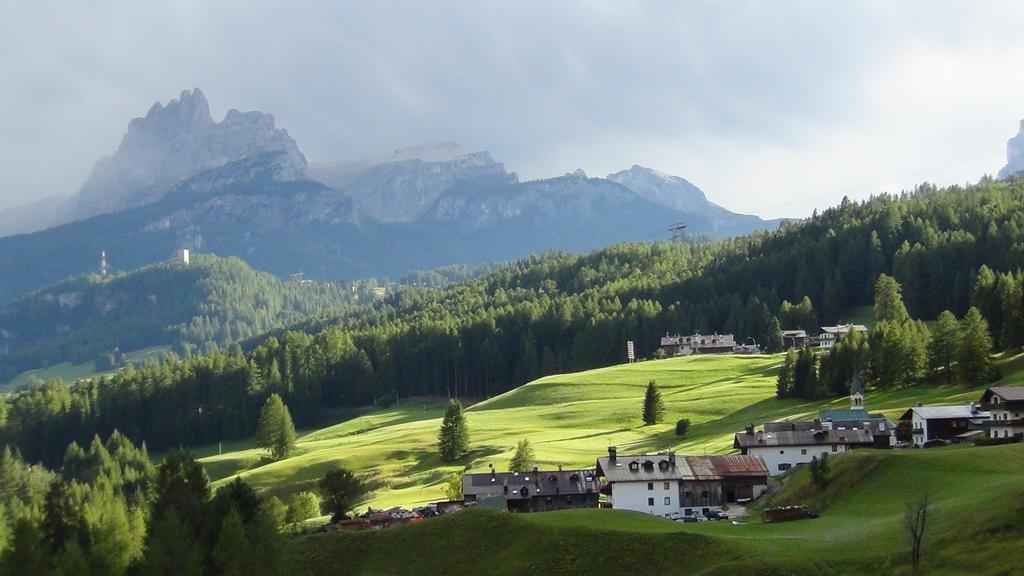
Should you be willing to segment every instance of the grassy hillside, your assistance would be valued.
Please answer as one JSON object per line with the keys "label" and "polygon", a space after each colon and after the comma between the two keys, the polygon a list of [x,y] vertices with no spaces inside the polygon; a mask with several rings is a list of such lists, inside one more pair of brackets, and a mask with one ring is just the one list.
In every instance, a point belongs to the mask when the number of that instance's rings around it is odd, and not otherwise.
{"label": "grassy hillside", "polygon": [[[906,504],[927,490],[933,503],[926,537],[923,574],[1018,574],[1024,546],[1024,445],[893,452],[863,450],[836,460],[820,519],[765,525],[753,517],[739,526],[728,523],[681,524],[642,514],[607,510],[578,510],[516,516],[480,510],[380,533],[322,535],[295,539],[296,560],[312,574],[378,574],[477,573],[484,564],[490,574],[604,570],[610,573],[649,574],[892,574],[909,573],[902,515]],[[804,469],[794,473],[774,503],[799,503],[817,497]]]}
{"label": "grassy hillside", "polygon": [[[360,506],[410,505],[440,499],[442,482],[448,474],[465,470],[486,470],[489,462],[504,470],[518,440],[529,438],[542,465],[590,466],[613,443],[624,453],[672,449],[691,454],[730,452],[734,433],[749,424],[759,425],[765,421],[811,416],[824,407],[846,407],[848,400],[808,402],[792,399],[780,401],[774,398],[775,374],[781,356],[711,356],[661,360],[547,377],[468,408],[467,415],[471,436],[471,453],[453,465],[442,463],[436,453],[436,438],[443,409],[441,404],[419,402],[379,411],[301,436],[298,455],[280,462],[258,465],[265,451],[249,448],[202,459],[213,479],[223,481],[237,473],[256,487],[280,495],[308,487],[328,469],[340,463],[365,475],[373,490]],[[868,394],[868,407],[895,417],[915,402],[946,403],[975,401],[981,392],[961,387],[911,388],[906,390]],[[643,393],[649,379],[657,381],[667,408],[664,424],[642,426],[640,416]],[[1010,382],[1018,378],[1022,357],[1001,360]],[[682,440],[674,435],[674,422],[683,416],[692,422],[689,434]]]}

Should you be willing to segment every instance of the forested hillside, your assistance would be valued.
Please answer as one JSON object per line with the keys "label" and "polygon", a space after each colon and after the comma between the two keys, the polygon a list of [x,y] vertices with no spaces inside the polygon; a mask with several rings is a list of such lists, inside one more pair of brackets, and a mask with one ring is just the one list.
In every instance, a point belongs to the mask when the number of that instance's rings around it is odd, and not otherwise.
{"label": "forested hillside", "polygon": [[[438,291],[408,291],[380,304],[312,322],[247,346],[247,353],[221,354],[122,374],[70,388],[58,383],[13,399],[3,431],[5,439],[23,448],[27,457],[55,461],[66,442],[119,428],[155,448],[240,437],[252,433],[259,405],[273,391],[285,398],[300,425],[312,423],[324,407],[361,405],[393,395],[430,394],[487,397],[545,374],[609,365],[623,361],[625,339],[636,340],[640,356],[650,356],[664,332],[717,331],[755,337],[770,349],[779,345],[780,317],[807,325],[840,321],[850,309],[872,303],[877,275],[888,272],[900,282],[912,317],[932,319],[946,307],[961,317],[973,301],[982,310],[1003,346],[1020,345],[1003,327],[1020,321],[1022,276],[1009,274],[1024,267],[1024,182],[985,181],[974,186],[939,190],[926,186],[900,197],[882,196],[863,203],[846,202],[802,222],[742,239],[713,244],[645,244],[616,246],[584,256],[552,255],[525,259],[481,278]],[[811,304],[795,316],[787,303],[806,299]]]}
{"label": "forested hillside", "polygon": [[98,359],[101,370],[118,367],[121,353],[157,345],[171,345],[178,354],[210,353],[222,347],[288,323],[348,304],[351,297],[346,285],[281,281],[272,275],[255,271],[237,258],[220,258],[210,255],[196,255],[186,267],[168,262],[145,267],[105,279],[96,274],[77,277],[31,294],[0,307],[0,382],[26,370],[63,362],[80,363]]}

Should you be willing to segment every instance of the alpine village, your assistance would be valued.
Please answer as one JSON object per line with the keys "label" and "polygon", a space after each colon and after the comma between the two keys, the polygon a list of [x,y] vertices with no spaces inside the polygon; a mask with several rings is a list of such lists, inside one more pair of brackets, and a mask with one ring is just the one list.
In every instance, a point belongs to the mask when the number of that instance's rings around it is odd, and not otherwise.
{"label": "alpine village", "polygon": [[[1024,575],[1024,122],[978,92],[1015,89],[1005,65],[984,91],[953,52],[885,51],[894,23],[867,26],[855,14],[908,11],[908,5],[844,5],[843,18],[821,5],[714,5],[631,3],[533,6],[463,5],[282,4],[239,7],[183,3],[154,21],[150,7],[25,7],[10,11],[11,97],[4,96],[4,172],[10,179],[0,196],[0,576],[655,575]],[[835,64],[849,83],[874,53],[889,67],[863,94],[927,91],[884,114],[862,103],[825,114],[813,102],[842,98],[817,75]],[[988,119],[984,141],[999,154],[922,171],[981,141],[960,112],[961,96]],[[921,106],[953,136],[942,142],[934,125],[885,148],[886,127]],[[214,87],[156,101],[184,70]],[[492,151],[450,142],[395,148],[395,142],[449,135],[493,144]],[[115,46],[135,46],[104,74],[58,89],[110,57]],[[684,178],[633,163],[634,156],[707,181],[708,194]],[[932,40],[959,51],[961,17]],[[45,116],[87,108],[89,117],[60,128]],[[229,108],[231,100],[281,106],[280,115]],[[809,128],[822,114],[841,132],[831,139]],[[957,65],[957,90],[928,74]],[[934,62],[907,76],[899,58]],[[777,11],[807,23],[775,30]],[[823,168],[804,158],[825,158],[841,149],[844,158]],[[84,98],[81,103],[42,94],[45,86]],[[74,187],[42,201],[43,192],[68,180]],[[39,164],[40,146],[68,159]],[[78,138],[103,125],[113,140]],[[685,58],[714,53],[711,69]],[[835,51],[860,36],[852,57]],[[827,20],[830,33],[802,36]],[[868,135],[880,148],[855,152]]]}

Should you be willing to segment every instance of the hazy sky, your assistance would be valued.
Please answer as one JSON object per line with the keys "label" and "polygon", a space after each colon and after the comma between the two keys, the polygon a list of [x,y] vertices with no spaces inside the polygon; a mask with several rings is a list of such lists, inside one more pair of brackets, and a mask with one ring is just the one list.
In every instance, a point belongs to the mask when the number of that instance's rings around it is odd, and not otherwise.
{"label": "hazy sky", "polygon": [[768,216],[802,216],[848,195],[858,199],[883,190],[898,191],[925,179],[940,184],[971,182],[1003,166],[1005,144],[1024,115],[1024,2],[620,2],[385,2],[367,2],[3,2],[0,11],[0,206],[76,191],[97,158],[114,151],[130,119],[194,86],[202,88],[218,121],[229,108],[272,112],[312,161],[356,157],[421,143],[451,141],[488,150],[523,178],[548,177],[580,168],[599,176],[638,163],[688,178],[726,208]]}

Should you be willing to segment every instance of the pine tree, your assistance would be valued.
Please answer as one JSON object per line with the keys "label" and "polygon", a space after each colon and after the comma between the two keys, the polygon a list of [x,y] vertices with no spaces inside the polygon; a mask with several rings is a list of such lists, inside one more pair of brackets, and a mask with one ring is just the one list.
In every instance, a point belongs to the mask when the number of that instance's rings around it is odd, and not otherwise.
{"label": "pine tree", "polygon": [[786,354],[783,362],[779,370],[776,385],[776,396],[780,399],[791,397],[793,394],[794,374],[797,357],[797,352],[791,348]]}
{"label": "pine tree", "polygon": [[643,404],[642,418],[645,425],[651,425],[661,421],[665,411],[664,403],[654,380],[651,380],[647,386]]}
{"label": "pine tree", "polygon": [[975,386],[986,383],[992,371],[991,357],[992,343],[988,328],[988,324],[977,308],[971,306],[961,323],[960,327],[961,337],[961,344],[957,356],[959,376],[961,380]]}
{"label": "pine tree", "polygon": [[463,456],[468,450],[469,433],[461,403],[453,398],[449,403],[445,414],[443,418],[439,434],[439,450],[442,461],[451,462]]}
{"label": "pine tree", "polygon": [[265,403],[260,415],[257,434],[257,442],[259,446],[268,449],[275,460],[286,459],[295,448],[296,434],[290,413],[287,407],[278,395],[275,393],[270,395]]}
{"label": "pine tree", "polygon": [[516,449],[509,463],[509,470],[513,472],[526,472],[530,470],[535,460],[535,453],[528,439],[518,441]]}
{"label": "pine tree", "polygon": [[880,322],[903,323],[909,320],[909,315],[903,302],[900,285],[895,279],[885,274],[880,274],[875,286],[875,300],[874,311],[876,320]]}
{"label": "pine tree", "polygon": [[247,572],[247,562],[250,555],[249,544],[242,520],[238,513],[232,510],[224,519],[222,523],[216,545],[213,550],[212,556],[219,574],[226,576],[245,576]]}
{"label": "pine tree", "polygon": [[817,357],[813,350],[807,348],[803,348],[798,352],[793,371],[793,381],[792,396],[800,398],[810,400],[817,398],[819,394]]}
{"label": "pine tree", "polygon": [[960,330],[958,321],[951,311],[945,310],[939,316],[935,324],[931,340],[928,346],[928,357],[929,369],[933,375],[937,375],[941,371],[946,382],[951,382],[953,378],[952,366],[956,358],[960,343]]}

